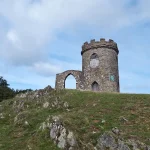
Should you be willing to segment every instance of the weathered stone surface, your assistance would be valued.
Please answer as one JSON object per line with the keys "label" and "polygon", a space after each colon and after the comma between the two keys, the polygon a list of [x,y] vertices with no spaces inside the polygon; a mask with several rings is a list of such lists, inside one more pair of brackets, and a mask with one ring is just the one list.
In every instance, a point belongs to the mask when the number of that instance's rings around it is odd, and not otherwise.
{"label": "weathered stone surface", "polygon": [[124,142],[119,139],[118,140],[118,148],[116,149],[121,150],[130,150],[130,149]]}
{"label": "weathered stone surface", "polygon": [[48,108],[49,104],[49,102],[45,102],[43,105],[44,108]]}
{"label": "weathered stone surface", "polygon": [[82,82],[81,78],[82,74],[82,72],[80,71],[72,70],[68,70],[62,73],[56,74],[56,89],[64,89],[65,87],[65,82],[66,78],[70,75],[73,75],[75,77],[76,81],[76,89],[80,89],[82,85],[81,81]]}
{"label": "weathered stone surface", "polygon": [[119,79],[118,60],[118,55],[119,51],[117,45],[113,40],[105,41],[105,39],[101,39],[100,41],[91,40],[91,42],[90,43],[86,42],[82,47],[82,53],[81,51],[82,59],[82,71],[70,70],[60,73],[56,75],[56,83],[55,88],[58,89],[64,89],[65,87],[65,81],[66,79],[70,74],[74,76],[76,80],[76,89],[81,90],[92,90],[97,91],[114,92],[118,92],[120,91],[119,84]]}
{"label": "weathered stone surface", "polygon": [[[118,133],[119,129],[118,128],[113,128],[112,131],[106,132],[98,138],[96,148],[95,146],[95,150],[109,150],[107,149],[112,150],[149,150],[150,148],[150,146],[147,145],[137,140],[131,139],[126,140],[121,137]],[[114,132],[114,129],[116,130],[117,129],[117,132]]]}
{"label": "weathered stone surface", "polygon": [[64,102],[64,106],[63,104],[64,108],[68,108],[69,106],[68,102]]}
{"label": "weathered stone surface", "polygon": [[16,95],[16,97],[21,98],[26,98],[35,99],[40,97],[46,95],[54,89],[49,85],[43,89],[41,89],[33,91],[20,94]]}
{"label": "weathered stone surface", "polygon": [[103,38],[101,38],[100,41],[95,41],[95,39],[91,40],[90,43],[86,42],[83,44],[82,49],[81,55],[88,50],[97,48],[101,48],[106,47],[112,49],[117,52],[117,55],[119,53],[117,45],[118,44],[113,41],[114,40],[109,39],[109,41],[107,41]]}
{"label": "weathered stone surface", "polygon": [[137,140],[133,139],[128,139],[126,142],[127,144],[131,146],[133,150],[150,150],[150,146],[143,143]]}
{"label": "weathered stone surface", "polygon": [[120,133],[120,130],[116,127],[114,128],[112,128],[112,132],[117,135],[121,134]]}
{"label": "weathered stone surface", "polygon": [[68,135],[67,136],[67,141],[70,146],[75,147],[73,146],[77,145],[77,142],[74,136],[73,132],[69,131]]}
{"label": "weathered stone surface", "polygon": [[116,137],[112,132],[107,132],[105,133],[101,136],[100,137],[98,140],[96,148],[98,149],[96,150],[108,150],[106,149],[113,150],[130,150],[129,146],[123,141],[118,138],[120,137]]}
{"label": "weathered stone surface", "polygon": [[55,116],[52,118],[53,120],[52,124],[51,122],[50,133],[50,137],[54,142],[55,143],[56,143],[58,147],[66,150],[78,150],[78,145],[75,137],[73,133],[74,132],[72,132],[65,128],[60,118],[61,117]]}
{"label": "weathered stone surface", "polygon": [[98,139],[97,149],[100,150],[105,150],[106,148],[110,148],[112,150],[116,150],[117,149],[117,145],[115,139],[111,134],[105,133]]}
{"label": "weathered stone surface", "polygon": [[0,113],[0,119],[1,119],[5,118],[3,114],[4,113]]}

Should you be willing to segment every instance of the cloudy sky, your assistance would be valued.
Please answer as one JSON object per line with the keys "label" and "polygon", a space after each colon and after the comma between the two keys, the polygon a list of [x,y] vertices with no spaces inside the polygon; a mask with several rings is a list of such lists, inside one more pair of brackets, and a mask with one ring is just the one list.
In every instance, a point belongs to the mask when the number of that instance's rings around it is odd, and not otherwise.
{"label": "cloudy sky", "polygon": [[[12,88],[17,89],[24,89],[29,88],[36,89],[43,88],[49,84],[53,87],[55,86],[55,74],[66,70],[73,69],[81,70],[81,47],[84,42],[93,39],[99,40],[101,38],[112,39],[117,42],[120,53],[119,54],[119,68],[121,92],[138,93],[150,93],[150,8],[150,0],[0,0],[0,76],[2,76],[6,79]],[[72,88],[75,87],[75,80],[69,76],[66,82],[68,88]]]}

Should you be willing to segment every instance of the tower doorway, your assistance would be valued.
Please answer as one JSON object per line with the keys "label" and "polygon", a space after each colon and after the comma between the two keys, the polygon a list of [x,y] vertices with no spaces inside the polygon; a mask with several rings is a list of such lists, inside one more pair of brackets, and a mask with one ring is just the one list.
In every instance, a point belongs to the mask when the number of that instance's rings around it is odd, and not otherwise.
{"label": "tower doorway", "polygon": [[95,81],[94,81],[91,86],[93,92],[94,91],[99,91],[99,84]]}

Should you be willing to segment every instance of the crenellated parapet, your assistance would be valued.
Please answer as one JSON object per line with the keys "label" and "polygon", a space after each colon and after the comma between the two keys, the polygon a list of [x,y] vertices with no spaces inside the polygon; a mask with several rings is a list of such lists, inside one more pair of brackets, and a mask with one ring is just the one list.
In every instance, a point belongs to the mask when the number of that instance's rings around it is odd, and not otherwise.
{"label": "crenellated parapet", "polygon": [[82,48],[81,55],[86,51],[92,49],[103,48],[107,48],[115,50],[117,53],[118,55],[119,51],[117,45],[117,43],[110,39],[108,40],[110,41],[107,41],[103,38],[101,38],[100,41],[95,41],[95,39],[91,40],[90,43],[86,42],[83,44]]}

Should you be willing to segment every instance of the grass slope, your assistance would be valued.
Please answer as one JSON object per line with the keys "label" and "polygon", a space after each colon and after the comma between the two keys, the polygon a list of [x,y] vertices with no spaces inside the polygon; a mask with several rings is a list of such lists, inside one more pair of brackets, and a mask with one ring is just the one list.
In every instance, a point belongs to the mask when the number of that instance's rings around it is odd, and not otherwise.
{"label": "grass slope", "polygon": [[[54,90],[46,96],[39,98],[37,104],[36,100],[27,100],[20,98],[16,98],[4,101],[0,103],[0,110],[4,117],[0,119],[0,149],[5,150],[25,150],[29,149],[38,150],[58,150],[58,149],[49,138],[49,128],[43,131],[39,129],[41,123],[45,121],[48,116],[61,115],[65,126],[72,131],[73,131],[77,138],[79,143],[86,144],[90,142],[94,145],[96,145],[96,141],[99,136],[106,131],[110,130],[114,127],[118,127],[122,132],[124,139],[133,138],[150,145],[150,140],[148,140],[150,137],[150,95],[142,94],[122,94],[102,93],[84,92],[73,90],[64,90],[56,91]],[[67,101],[69,104],[69,110],[71,111],[66,111],[66,109],[60,108],[59,109],[53,108],[43,108],[43,103],[47,101],[50,102],[56,99],[56,97],[63,101]],[[18,103],[21,101],[25,101],[23,108],[18,112],[17,107],[14,107],[14,102]],[[129,121],[120,121],[124,117]],[[15,123],[14,120],[17,115],[18,120]],[[24,125],[26,120],[30,125]]]}

